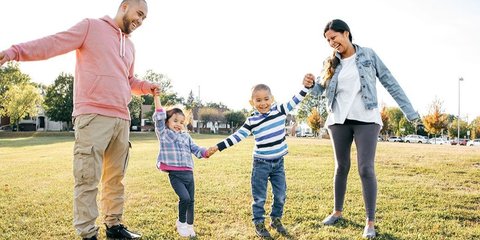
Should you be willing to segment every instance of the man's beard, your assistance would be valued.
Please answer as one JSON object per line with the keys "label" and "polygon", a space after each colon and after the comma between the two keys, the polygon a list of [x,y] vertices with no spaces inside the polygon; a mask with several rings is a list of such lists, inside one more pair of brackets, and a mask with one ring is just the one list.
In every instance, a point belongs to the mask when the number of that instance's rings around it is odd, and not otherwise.
{"label": "man's beard", "polygon": [[122,31],[126,34],[130,34],[132,31],[130,30],[131,20],[127,18],[127,16],[125,15],[122,20],[123,22],[123,27]]}

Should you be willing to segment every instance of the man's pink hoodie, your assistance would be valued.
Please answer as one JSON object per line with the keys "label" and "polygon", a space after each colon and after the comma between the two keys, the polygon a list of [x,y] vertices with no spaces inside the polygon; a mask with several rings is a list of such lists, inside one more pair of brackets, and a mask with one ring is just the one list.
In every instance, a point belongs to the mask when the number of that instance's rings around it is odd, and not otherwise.
{"label": "man's pink hoodie", "polygon": [[42,60],[76,50],[76,66],[74,84],[74,105],[73,116],[91,113],[130,120],[128,105],[131,99],[131,94],[146,94],[151,93],[152,83],[134,78],[135,49],[128,35],[124,34],[116,23],[109,16],[98,19],[85,19],[68,30],[36,40],[12,46],[6,52],[9,59],[19,61],[29,61]]}

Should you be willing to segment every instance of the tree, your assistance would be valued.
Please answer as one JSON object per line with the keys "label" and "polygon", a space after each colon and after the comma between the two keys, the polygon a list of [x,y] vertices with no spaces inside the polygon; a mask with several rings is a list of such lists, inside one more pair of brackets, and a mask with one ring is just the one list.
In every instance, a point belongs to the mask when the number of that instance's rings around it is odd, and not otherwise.
{"label": "tree", "polygon": [[198,107],[201,107],[201,102],[193,96],[193,91],[191,90],[187,99],[184,103],[186,109],[189,110],[194,109]]}
{"label": "tree", "polygon": [[16,85],[9,86],[11,87],[5,94],[5,99],[3,103],[3,109],[0,109],[0,115],[8,115],[13,121],[17,126],[18,131],[19,129],[19,121],[27,116],[33,117],[38,114],[38,108],[42,103],[42,96],[40,95],[35,87],[29,84],[24,84],[20,86]]}
{"label": "tree", "polygon": [[328,113],[326,109],[326,98],[324,98],[320,96],[314,96],[310,94],[308,94],[303,100],[300,104],[298,108],[296,119],[298,122],[302,122],[306,120],[311,113],[312,113],[313,109],[316,109],[317,113],[319,113],[322,118],[326,119],[328,115]]}
{"label": "tree", "polygon": [[383,106],[380,113],[383,125],[381,131],[380,131],[382,135],[384,135],[388,136],[389,134],[389,127],[390,129],[389,122],[389,117],[386,106]]}
{"label": "tree", "polygon": [[246,118],[246,116],[244,112],[240,111],[227,111],[224,115],[225,121],[230,124],[231,128],[233,129],[237,129],[245,122]]}
{"label": "tree", "polygon": [[430,106],[429,114],[424,117],[423,119],[423,123],[425,127],[425,130],[430,134],[436,135],[440,133],[443,133],[443,130],[446,130],[448,126],[447,116],[444,112],[442,108],[442,103],[443,102],[436,98]]}
{"label": "tree", "polygon": [[[404,118],[405,118],[403,112],[397,107],[387,107],[386,109],[386,113],[388,117],[388,132],[395,134],[396,136],[400,136],[402,132],[403,131],[400,130],[404,128],[400,125],[400,121]],[[409,133],[406,131],[405,131],[405,132]]]}
{"label": "tree", "polygon": [[313,108],[311,113],[309,117],[307,119],[307,123],[310,127],[314,133],[316,135],[317,135],[319,130],[323,127],[324,122],[321,116],[317,110],[316,108]]}
{"label": "tree", "polygon": [[55,121],[66,122],[69,130],[71,127],[71,123],[73,108],[73,86],[74,78],[72,74],[61,73],[54,82],[54,84],[47,87],[45,99],[45,110],[46,114],[51,120]]}
{"label": "tree", "polygon": [[229,110],[227,106],[220,102],[221,103],[208,102],[210,103],[206,103],[205,107],[209,108],[218,109],[219,111],[224,112]]}
{"label": "tree", "polygon": [[131,126],[139,126],[141,125],[142,105],[144,100],[142,97],[133,95],[135,96],[132,96],[132,99],[128,106],[130,112],[131,122]]}
{"label": "tree", "polygon": [[480,137],[480,116],[478,117],[476,117],[470,124],[470,131],[471,139],[475,139]]}
{"label": "tree", "polygon": [[[219,109],[211,108],[204,107],[199,110],[199,118],[198,120],[202,122],[204,124],[210,122],[215,122],[224,121],[224,117],[220,110]],[[202,126],[205,127],[205,125]]]}
{"label": "tree", "polygon": [[466,137],[467,135],[468,128],[468,124],[467,122],[457,118],[458,119],[453,120],[449,126],[448,129],[448,133],[449,137],[453,138],[457,138],[458,133],[458,129],[457,124],[459,120],[460,130],[460,138]]}
{"label": "tree", "polygon": [[[165,106],[174,105],[182,102],[183,100],[180,96],[179,98],[176,92],[172,92],[172,86],[171,79],[166,75],[153,72],[153,70],[148,70],[143,78],[143,79],[155,83],[159,83],[161,92],[160,97],[161,103]],[[153,105],[153,96],[149,95],[143,95],[142,97],[144,100],[144,104],[149,105]]]}
{"label": "tree", "polygon": [[16,85],[21,85],[29,83],[31,79],[30,78],[27,74],[22,73],[19,68],[19,64],[15,62],[8,62],[4,67],[0,67],[0,106],[3,106],[3,101],[4,101],[6,97],[6,93],[10,88],[11,86]]}

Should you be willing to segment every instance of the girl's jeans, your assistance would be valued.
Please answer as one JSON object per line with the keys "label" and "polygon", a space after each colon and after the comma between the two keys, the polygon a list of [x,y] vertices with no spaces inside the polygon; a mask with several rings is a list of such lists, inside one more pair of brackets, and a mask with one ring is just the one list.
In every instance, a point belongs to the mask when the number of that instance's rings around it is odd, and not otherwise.
{"label": "girl's jeans", "polygon": [[179,197],[178,210],[179,211],[178,220],[183,223],[187,222],[188,224],[192,225],[194,221],[194,202],[195,186],[193,172],[191,171],[170,171],[168,177],[169,175],[170,182],[172,187],[178,196]]}

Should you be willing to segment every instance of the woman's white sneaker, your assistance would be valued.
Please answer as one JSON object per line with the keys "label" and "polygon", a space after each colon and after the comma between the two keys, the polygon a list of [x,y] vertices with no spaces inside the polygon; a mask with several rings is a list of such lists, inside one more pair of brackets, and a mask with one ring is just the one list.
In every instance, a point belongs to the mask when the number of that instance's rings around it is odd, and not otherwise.
{"label": "woman's white sneaker", "polygon": [[374,238],[376,237],[376,232],[374,227],[370,227],[367,225],[366,227],[365,225],[364,231],[362,237],[365,238],[369,238],[367,239]]}

